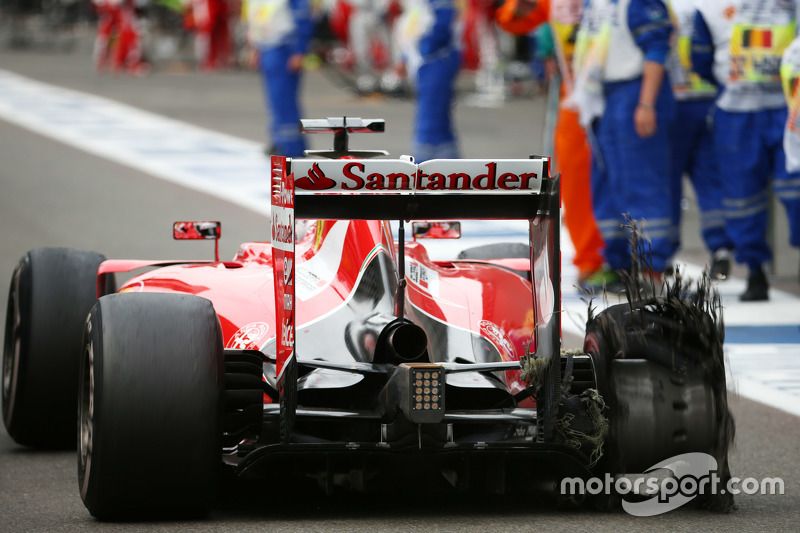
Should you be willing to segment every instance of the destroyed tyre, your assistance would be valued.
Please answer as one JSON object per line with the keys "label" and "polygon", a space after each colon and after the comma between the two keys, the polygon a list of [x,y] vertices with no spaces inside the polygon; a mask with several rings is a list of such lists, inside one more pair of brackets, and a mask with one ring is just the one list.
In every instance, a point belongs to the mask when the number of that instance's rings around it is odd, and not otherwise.
{"label": "destroyed tyre", "polygon": [[733,437],[733,421],[728,410],[722,348],[722,334],[712,313],[688,300],[652,300],[635,304],[622,304],[610,307],[593,318],[587,324],[584,351],[592,357],[598,388],[608,407],[609,433],[599,470],[616,474],[644,472],[657,463],[682,453],[701,452],[711,455],[716,459],[722,476],[728,475],[727,453],[729,444]]}
{"label": "destroyed tyre", "polygon": [[91,515],[106,520],[197,516],[206,513],[212,501],[220,465],[222,396],[224,385],[223,349],[220,324],[210,300],[190,295],[145,293],[141,294],[116,294],[102,297],[93,308],[86,324],[80,381],[78,470],[81,497]]}
{"label": "destroyed tyre", "polygon": [[[40,248],[29,251],[19,262],[12,276],[8,297],[3,358],[2,402],[4,423],[11,437],[19,444],[47,448],[75,447],[76,439],[77,384],[81,350],[81,337],[85,320],[97,296],[97,268],[106,258],[98,253],[67,248]],[[109,284],[113,286],[113,276],[109,276]]]}

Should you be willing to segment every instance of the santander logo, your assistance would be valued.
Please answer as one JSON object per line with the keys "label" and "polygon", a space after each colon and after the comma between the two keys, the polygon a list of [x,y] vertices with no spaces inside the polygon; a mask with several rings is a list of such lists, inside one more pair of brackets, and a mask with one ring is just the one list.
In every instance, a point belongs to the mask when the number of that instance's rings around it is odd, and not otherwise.
{"label": "santander logo", "polygon": [[281,243],[288,244],[292,243],[294,232],[294,227],[292,211],[274,206],[274,210],[272,228],[272,239],[273,243]]}
{"label": "santander logo", "polygon": [[536,193],[540,190],[543,167],[542,161],[526,160],[436,160],[416,165],[412,162],[392,160],[363,160],[310,162],[302,161],[292,162],[296,176],[303,176],[294,181],[298,190],[313,191],[331,190],[345,192],[363,192],[412,193],[416,194],[453,192],[462,193],[495,191],[499,193]]}
{"label": "santander logo", "polygon": [[295,181],[295,187],[308,190],[325,190],[333,188],[336,184],[336,182],[326,176],[320,168],[318,163],[314,163],[307,175]]}

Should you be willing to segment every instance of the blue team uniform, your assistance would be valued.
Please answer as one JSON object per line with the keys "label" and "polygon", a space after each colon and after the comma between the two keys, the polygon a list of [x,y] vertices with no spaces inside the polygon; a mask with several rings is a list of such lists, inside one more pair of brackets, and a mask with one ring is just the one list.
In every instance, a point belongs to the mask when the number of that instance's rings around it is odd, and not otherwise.
{"label": "blue team uniform", "polygon": [[274,42],[266,43],[254,43],[259,52],[259,67],[263,83],[265,99],[268,103],[271,119],[268,131],[275,153],[289,157],[299,157],[303,155],[306,146],[299,127],[299,123],[301,116],[299,98],[302,71],[291,72],[287,67],[289,59],[292,55],[299,53],[307,53],[314,26],[312,18],[310,0],[288,0],[292,18],[294,22],[294,28]]}
{"label": "blue team uniform", "polygon": [[417,162],[438,158],[459,158],[459,151],[457,137],[454,131],[452,113],[455,100],[455,81],[461,66],[461,53],[457,44],[458,40],[455,34],[455,24],[459,14],[452,0],[429,0],[429,6],[433,13],[433,25],[420,39],[418,49],[420,63],[415,73],[416,103],[414,132],[412,154]]}
{"label": "blue team uniform", "polygon": [[[672,225],[670,176],[671,168],[670,132],[675,110],[675,101],[666,73],[660,87],[655,106],[657,129],[653,137],[641,138],[635,130],[634,114],[639,103],[644,60],[664,64],[670,51],[670,37],[673,27],[665,4],[660,0],[621,0],[608,2],[605,8],[616,12],[611,18],[611,38],[602,78],[605,106],[602,116],[591,125],[595,139],[595,155],[592,159],[592,191],[595,216],[606,244],[605,257],[609,267],[615,270],[631,269],[631,254],[629,233],[624,227],[626,213],[641,226],[650,242],[650,249],[643,252],[650,254],[653,270],[662,273],[672,253],[670,230]],[[638,64],[630,58],[632,53],[639,53]],[[584,9],[585,15],[592,3],[599,0],[591,0]],[[623,46],[615,46],[616,41],[623,41]]]}
{"label": "blue team uniform", "polygon": [[676,113],[672,131],[673,239],[673,253],[677,253],[680,244],[681,208],[683,176],[687,174],[695,191],[700,214],[700,230],[707,249],[712,252],[712,276],[726,277],[728,267],[721,267],[718,262],[727,260],[733,245],[727,234],[722,202],[724,182],[719,172],[713,138],[712,115],[719,87],[702,78],[695,72],[690,58],[691,41],[696,15],[696,0],[671,0],[670,5],[677,22],[677,41],[667,66],[676,100]]}
{"label": "blue team uniform", "polygon": [[[761,266],[773,258],[766,236],[771,202],[770,181],[775,195],[783,204],[788,214],[791,246],[800,247],[800,172],[787,172],[783,142],[787,111],[779,76],[779,59],[783,49],[794,37],[796,30],[795,3],[767,0],[746,3],[736,0],[710,0],[699,6],[692,43],[692,60],[698,73],[718,83],[723,87],[714,116],[714,139],[721,174],[724,178],[724,207],[728,234],[735,244],[735,261],[747,265],[751,272],[747,291],[740,297],[744,300],[767,300],[767,283]],[[775,61],[759,59],[765,49],[770,49]],[[737,13],[732,20],[722,15],[731,12]],[[771,46],[765,47],[765,38],[769,39]]]}

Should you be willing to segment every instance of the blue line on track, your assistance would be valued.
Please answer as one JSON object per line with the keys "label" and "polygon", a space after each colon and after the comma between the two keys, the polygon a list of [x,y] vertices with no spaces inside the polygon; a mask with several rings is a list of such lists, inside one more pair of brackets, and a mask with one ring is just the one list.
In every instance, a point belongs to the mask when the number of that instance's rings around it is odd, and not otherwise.
{"label": "blue line on track", "polygon": [[800,344],[800,325],[763,325],[761,326],[726,326],[725,331],[725,342],[739,344]]}

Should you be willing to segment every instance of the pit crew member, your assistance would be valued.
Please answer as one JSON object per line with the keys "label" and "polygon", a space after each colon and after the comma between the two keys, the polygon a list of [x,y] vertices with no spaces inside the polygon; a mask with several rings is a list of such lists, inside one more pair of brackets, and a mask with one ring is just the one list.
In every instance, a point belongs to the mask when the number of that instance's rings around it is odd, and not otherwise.
{"label": "pit crew member", "polygon": [[769,285],[763,266],[773,258],[766,234],[770,205],[769,187],[771,178],[775,195],[783,204],[788,215],[791,246],[800,247],[800,172],[787,172],[783,136],[788,113],[780,78],[780,57],[796,35],[798,2],[794,0],[706,0],[698,6],[692,45],[692,61],[698,73],[723,85],[714,117],[714,137],[721,173],[724,178],[724,206],[728,233],[735,245],[735,259],[749,268],[747,288],[740,296],[741,301],[761,301],[769,299]]}
{"label": "pit crew member", "polygon": [[248,42],[254,51],[249,61],[257,64],[262,76],[265,100],[271,119],[268,133],[273,144],[266,150],[272,155],[281,155],[289,157],[302,157],[306,146],[300,131],[300,88],[303,63],[314,28],[310,0],[246,0],[243,4],[243,14],[246,24]]}
{"label": "pit crew member", "polygon": [[629,233],[625,227],[627,214],[640,227],[650,243],[650,249],[641,251],[650,256],[654,277],[659,279],[671,254],[671,146],[669,134],[675,110],[674,97],[669,82],[665,78],[665,63],[670,50],[670,39],[674,28],[663,0],[587,0],[577,38],[574,62],[576,83],[571,102],[579,108],[581,123],[590,130],[596,140],[592,156],[592,198],[595,216],[605,242],[605,257],[612,270],[621,271],[632,269]]}

